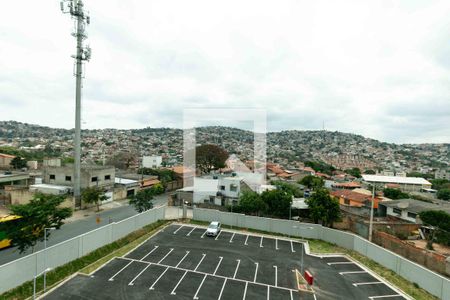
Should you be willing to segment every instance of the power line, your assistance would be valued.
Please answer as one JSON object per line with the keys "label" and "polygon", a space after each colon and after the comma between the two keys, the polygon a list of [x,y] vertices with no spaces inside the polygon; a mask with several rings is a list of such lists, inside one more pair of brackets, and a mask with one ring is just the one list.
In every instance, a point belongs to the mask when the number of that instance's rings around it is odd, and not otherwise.
{"label": "power line", "polygon": [[68,13],[75,22],[74,32],[72,34],[76,39],[76,54],[71,56],[75,59],[75,70],[74,75],[76,78],[76,101],[75,124],[74,149],[74,189],[75,207],[81,207],[81,93],[83,73],[83,61],[89,61],[91,57],[91,48],[88,46],[83,46],[83,42],[87,37],[86,27],[90,24],[90,18],[89,13],[85,12],[82,0],[64,0],[60,2],[61,10],[64,13]]}

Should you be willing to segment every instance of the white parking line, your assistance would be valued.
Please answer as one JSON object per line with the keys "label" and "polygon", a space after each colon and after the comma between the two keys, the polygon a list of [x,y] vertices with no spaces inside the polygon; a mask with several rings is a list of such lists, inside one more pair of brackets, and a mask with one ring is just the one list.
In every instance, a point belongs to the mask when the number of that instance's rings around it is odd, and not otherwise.
{"label": "white parking line", "polygon": [[331,262],[326,264],[330,265],[334,265],[347,264],[354,264],[354,262],[348,261],[346,262]]}
{"label": "white parking line", "polygon": [[155,246],[150,252],[140,259],[141,260],[143,260],[158,248],[160,246]]}
{"label": "white parking line", "polygon": [[277,266],[273,266],[275,269],[275,285],[277,288]]}
{"label": "white parking line", "polygon": [[384,284],[384,282],[378,281],[376,282],[366,282],[358,283],[354,283],[352,284],[356,287],[362,285],[367,285],[380,284]]}
{"label": "white parking line", "polygon": [[271,287],[267,286],[267,300],[271,299],[270,298],[270,288]]}
{"label": "white parking line", "polygon": [[275,249],[278,250],[279,250],[278,245],[278,239],[276,239],[276,243],[275,247],[276,245]]}
{"label": "white parking line", "polygon": [[224,282],[219,295],[218,300],[220,300],[226,283],[227,282],[227,278],[225,278]]}
{"label": "white parking line", "polygon": [[367,273],[367,271],[348,271],[346,272],[339,272],[340,275],[350,274],[354,274]]}
{"label": "white parking line", "polygon": [[215,275],[223,259],[224,258],[220,256],[219,259],[219,261],[217,265],[215,270],[214,271],[213,275]]}
{"label": "white parking line", "polygon": [[232,237],[231,237],[229,242],[232,243],[232,241],[235,235],[235,233],[233,233]]}
{"label": "white parking line", "polygon": [[205,258],[206,254],[202,254],[202,258],[201,259],[194,270],[195,272],[197,269],[200,265],[204,258]]}
{"label": "white parking line", "polygon": [[122,268],[110,278],[109,277],[108,281],[113,281],[115,276],[116,276],[129,266],[133,261],[130,261],[129,263]]}
{"label": "white parking line", "polygon": [[176,295],[176,292],[175,291],[188,272],[189,271],[185,271],[185,272],[182,277],[181,277],[179,281],[170,294],[172,295]]}
{"label": "white parking line", "polygon": [[167,271],[169,268],[170,267],[166,267],[166,268],[160,275],[152,285],[149,289],[150,290],[154,290],[154,287],[156,284],[163,276]]}
{"label": "white parking line", "polygon": [[186,253],[183,257],[175,267],[178,267],[190,252],[191,251],[186,251]]}
{"label": "white parking line", "polygon": [[216,237],[215,240],[217,240],[222,232],[221,230]]}
{"label": "white parking line", "polygon": [[295,251],[293,247],[293,242],[291,239],[291,250],[294,254]]}
{"label": "white parking line", "polygon": [[160,264],[169,254],[170,256],[170,254],[174,249],[175,248],[170,248],[169,252],[157,263]]}
{"label": "white parking line", "polygon": [[240,264],[240,259],[237,259],[237,265],[233,276],[233,280],[235,278]]}
{"label": "white parking line", "polygon": [[186,236],[190,236],[190,234],[198,227],[194,227]]}
{"label": "white parking line", "polygon": [[185,225],[180,226],[177,230],[176,230],[172,233],[175,234]]}
{"label": "white parking line", "polygon": [[199,299],[198,296],[198,294],[205,280],[208,275],[205,274],[202,281],[201,282],[193,298],[193,299],[197,299],[195,300]]}
{"label": "white parking line", "polygon": [[262,242],[263,244],[263,238],[261,235],[260,245],[261,249],[263,247]]}
{"label": "white parking line", "polygon": [[395,294],[391,295],[387,295],[377,296],[372,296],[368,298],[370,299],[374,300],[372,299],[388,298],[397,297],[401,297],[401,295],[399,294]]}
{"label": "white parking line", "polygon": [[249,236],[248,234],[244,243],[244,245],[249,245],[247,243]]}
{"label": "white parking line", "polygon": [[242,300],[245,300],[246,296],[247,289],[248,285],[248,281],[247,283],[246,281],[245,286],[244,292]]}
{"label": "white parking line", "polygon": [[290,290],[290,296],[291,300],[293,300],[293,292],[294,291]]}
{"label": "white parking line", "polygon": [[256,267],[255,271],[254,280],[253,282],[256,282],[257,273],[259,264],[258,262],[255,262]]}
{"label": "white parking line", "polygon": [[143,270],[132,279],[132,281],[130,281],[128,285],[131,286],[135,285],[134,284],[134,281],[148,268],[152,265],[150,264],[148,264]]}
{"label": "white parking line", "polygon": [[206,235],[207,230],[204,230],[206,231],[202,234],[201,238],[204,238],[205,233]]}

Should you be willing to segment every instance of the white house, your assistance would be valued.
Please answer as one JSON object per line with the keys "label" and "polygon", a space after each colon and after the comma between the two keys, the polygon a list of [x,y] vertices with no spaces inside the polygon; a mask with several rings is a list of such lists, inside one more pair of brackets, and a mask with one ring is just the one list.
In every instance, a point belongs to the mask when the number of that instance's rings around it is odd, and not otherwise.
{"label": "white house", "polygon": [[162,162],[162,156],[143,156],[142,166],[146,168],[158,168],[161,166]]}
{"label": "white house", "polygon": [[398,218],[407,221],[414,223],[420,223],[418,216],[420,212],[430,210],[443,210],[450,214],[450,203],[446,201],[436,200],[432,202],[427,202],[411,199],[401,199],[403,200],[387,201],[383,201],[379,202],[379,212],[381,216],[389,216]]}

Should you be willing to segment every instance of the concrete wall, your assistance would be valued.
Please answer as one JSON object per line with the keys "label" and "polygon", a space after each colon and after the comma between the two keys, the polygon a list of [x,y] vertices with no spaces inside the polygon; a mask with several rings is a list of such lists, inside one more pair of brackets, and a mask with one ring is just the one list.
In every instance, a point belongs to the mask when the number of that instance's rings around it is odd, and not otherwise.
{"label": "concrete wall", "polygon": [[[85,255],[94,250],[107,244],[111,243],[144,226],[165,218],[165,207],[159,207],[133,216],[116,223],[114,222],[94,230],[52,246],[24,257],[0,266],[0,294],[33,279],[36,273],[40,273],[48,267],[55,268]],[[47,257],[47,266],[43,265]]]}
{"label": "concrete wall", "polygon": [[193,213],[193,220],[208,221],[216,220],[222,222],[223,224],[284,234],[298,237],[307,238],[319,239],[336,244],[347,249],[354,250],[393,271],[410,282],[416,283],[422,288],[426,290],[430,293],[442,299],[450,299],[450,280],[409,260],[366,240],[363,238],[353,234],[325,227],[315,224],[305,223],[301,223],[294,221],[275,219],[257,217],[206,209],[194,208]]}
{"label": "concrete wall", "polygon": [[[83,188],[95,186],[104,187],[111,187],[114,185],[115,177],[115,171],[114,167],[106,167],[94,166],[85,168],[87,167],[81,169],[81,187]],[[67,166],[65,167],[48,167],[43,169],[43,182],[47,184],[52,184],[69,186],[73,186],[74,182],[74,170],[72,166]],[[56,179],[50,179],[50,175],[54,175]],[[92,177],[97,177],[97,181],[92,181]],[[66,176],[70,176],[70,180],[66,180]],[[105,176],[110,176],[109,180]]]}

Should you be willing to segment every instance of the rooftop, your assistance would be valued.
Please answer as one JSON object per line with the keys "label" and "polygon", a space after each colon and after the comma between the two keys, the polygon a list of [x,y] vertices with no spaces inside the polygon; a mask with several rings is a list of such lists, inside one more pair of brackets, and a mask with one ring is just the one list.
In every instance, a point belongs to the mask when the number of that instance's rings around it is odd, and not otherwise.
{"label": "rooftop", "polygon": [[423,211],[430,210],[441,210],[450,213],[450,203],[446,201],[438,200],[433,200],[433,202],[426,202],[413,199],[401,199],[403,200],[384,201],[379,204],[388,207],[398,208],[404,210],[415,213],[419,213]]}
{"label": "rooftop", "polygon": [[423,178],[417,177],[405,177],[393,176],[371,175],[362,175],[364,181],[378,183],[376,182],[383,183],[391,183],[406,184],[427,185],[431,185],[431,183]]}

